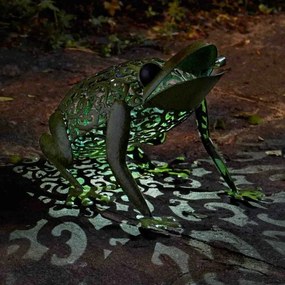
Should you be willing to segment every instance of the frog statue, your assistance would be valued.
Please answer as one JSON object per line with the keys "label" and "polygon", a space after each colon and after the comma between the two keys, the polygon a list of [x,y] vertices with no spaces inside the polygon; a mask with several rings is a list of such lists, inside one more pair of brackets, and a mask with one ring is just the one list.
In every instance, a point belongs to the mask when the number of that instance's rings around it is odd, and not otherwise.
{"label": "frog statue", "polygon": [[[240,190],[236,187],[223,160],[212,143],[209,132],[209,126],[206,101],[205,97],[224,74],[212,72],[225,63],[225,58],[217,55],[217,49],[215,45],[198,41],[191,44],[166,61],[156,58],[140,60],[134,60],[110,67],[78,83],[70,90],[49,119],[50,134],[44,133],[40,139],[40,147],[45,156],[71,185],[72,190],[79,198],[84,189],[69,169],[76,158],[81,154],[107,158],[108,163],[116,181],[121,187],[133,205],[145,216],[151,217],[151,212],[136,182],[127,166],[126,157],[130,149],[140,159],[144,160],[147,156],[138,148],[141,143],[157,144],[162,143],[165,137],[165,133],[183,121],[195,112],[199,133],[204,146],[229,188],[227,192],[230,196],[242,200],[247,198],[256,200],[261,197],[260,191],[254,189]],[[98,195],[98,200],[102,196]]]}

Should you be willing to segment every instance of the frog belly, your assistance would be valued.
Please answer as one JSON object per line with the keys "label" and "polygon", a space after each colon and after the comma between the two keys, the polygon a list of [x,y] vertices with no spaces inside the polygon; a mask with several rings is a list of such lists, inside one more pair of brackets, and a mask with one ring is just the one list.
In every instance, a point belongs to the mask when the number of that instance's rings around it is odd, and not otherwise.
{"label": "frog belly", "polygon": [[133,144],[145,143],[154,144],[155,141],[159,141],[159,143],[162,143],[167,132],[190,116],[192,112],[185,112],[187,111],[179,112],[167,112],[157,108],[146,108],[141,111],[133,110],[131,113],[132,120],[131,123],[131,132],[129,142]]}

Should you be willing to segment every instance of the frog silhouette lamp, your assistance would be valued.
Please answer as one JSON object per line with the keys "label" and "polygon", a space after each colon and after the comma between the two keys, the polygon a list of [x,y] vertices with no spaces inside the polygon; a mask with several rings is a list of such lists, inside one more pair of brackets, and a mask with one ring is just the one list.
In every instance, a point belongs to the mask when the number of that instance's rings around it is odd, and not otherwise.
{"label": "frog silhouette lamp", "polygon": [[[49,119],[50,134],[44,133],[40,139],[40,145],[44,154],[70,184],[73,191],[87,205],[93,201],[83,194],[83,187],[72,174],[69,170],[73,162],[80,154],[102,157],[106,157],[115,179],[134,206],[145,216],[152,216],[149,208],[136,182],[128,168],[126,158],[128,149],[136,150],[141,143],[163,142],[165,133],[183,121],[193,113],[195,113],[199,133],[204,146],[229,188],[226,192],[232,197],[239,199],[260,199],[261,193],[254,189],[237,189],[222,158],[218,153],[211,140],[209,132],[209,124],[207,111],[206,96],[224,74],[213,72],[225,62],[224,57],[218,57],[216,45],[196,41],[180,51],[166,62],[157,58],[129,61],[106,69],[78,83],[70,90]],[[98,193],[97,199],[103,198]]]}

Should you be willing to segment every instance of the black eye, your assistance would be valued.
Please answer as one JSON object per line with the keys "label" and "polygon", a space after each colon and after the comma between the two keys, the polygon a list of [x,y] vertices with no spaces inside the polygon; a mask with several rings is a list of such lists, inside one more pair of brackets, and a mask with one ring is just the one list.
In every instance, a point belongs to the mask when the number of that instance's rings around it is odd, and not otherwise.
{"label": "black eye", "polygon": [[146,63],[148,64],[143,65],[140,70],[139,77],[140,80],[143,85],[144,86],[145,86],[152,81],[157,74],[162,70],[160,66],[154,63]]}

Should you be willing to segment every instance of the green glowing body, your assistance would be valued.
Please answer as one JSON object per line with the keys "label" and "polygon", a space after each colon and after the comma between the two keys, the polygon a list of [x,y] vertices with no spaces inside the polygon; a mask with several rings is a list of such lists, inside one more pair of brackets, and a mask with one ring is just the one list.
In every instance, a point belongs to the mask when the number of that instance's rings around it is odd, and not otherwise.
{"label": "green glowing body", "polygon": [[68,170],[77,157],[106,157],[117,182],[122,188],[135,207],[145,216],[151,216],[150,211],[140,190],[127,167],[126,160],[127,151],[131,149],[134,155],[143,160],[145,159],[144,154],[138,151],[139,144],[144,143],[155,144],[162,143],[167,132],[195,112],[200,136],[205,147],[230,189],[229,194],[235,197],[246,197],[255,198],[253,191],[248,191],[240,194],[233,182],[223,161],[213,145],[209,134],[207,108],[205,97],[223,74],[211,75],[213,69],[220,64],[215,45],[197,42],[187,47],[166,62],[159,59],[154,59],[131,61],[112,67],[82,81],[73,87],[67,94],[56,110],[51,116],[49,122],[50,134],[43,134],[40,140],[41,149],[50,162],[59,170],[64,178],[68,180],[79,197],[84,188]]}

